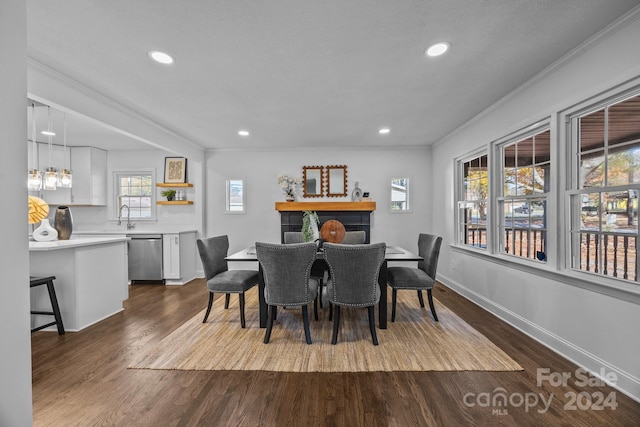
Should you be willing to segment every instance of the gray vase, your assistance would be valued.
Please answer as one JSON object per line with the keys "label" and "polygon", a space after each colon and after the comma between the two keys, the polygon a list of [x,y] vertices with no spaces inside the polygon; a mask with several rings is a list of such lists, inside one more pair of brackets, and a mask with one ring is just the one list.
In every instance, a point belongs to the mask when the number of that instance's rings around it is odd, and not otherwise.
{"label": "gray vase", "polygon": [[58,231],[58,240],[69,240],[72,233],[73,225],[72,217],[71,212],[68,206],[59,206],[55,212],[54,221],[54,228]]}

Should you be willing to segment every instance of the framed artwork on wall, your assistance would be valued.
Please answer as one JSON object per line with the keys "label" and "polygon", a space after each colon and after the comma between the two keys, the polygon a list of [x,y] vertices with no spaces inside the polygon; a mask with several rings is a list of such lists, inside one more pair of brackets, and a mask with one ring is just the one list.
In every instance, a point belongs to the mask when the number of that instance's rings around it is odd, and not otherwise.
{"label": "framed artwork on wall", "polygon": [[186,183],[187,175],[186,171],[187,167],[187,159],[183,157],[165,157],[164,183]]}

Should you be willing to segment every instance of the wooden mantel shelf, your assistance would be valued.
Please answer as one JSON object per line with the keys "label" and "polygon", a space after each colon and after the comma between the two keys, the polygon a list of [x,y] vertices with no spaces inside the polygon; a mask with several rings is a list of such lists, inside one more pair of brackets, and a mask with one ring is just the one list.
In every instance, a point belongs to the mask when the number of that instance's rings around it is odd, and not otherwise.
{"label": "wooden mantel shelf", "polygon": [[275,202],[275,209],[278,211],[304,211],[308,210],[313,211],[372,211],[376,210],[376,201],[348,202],[332,202]]}

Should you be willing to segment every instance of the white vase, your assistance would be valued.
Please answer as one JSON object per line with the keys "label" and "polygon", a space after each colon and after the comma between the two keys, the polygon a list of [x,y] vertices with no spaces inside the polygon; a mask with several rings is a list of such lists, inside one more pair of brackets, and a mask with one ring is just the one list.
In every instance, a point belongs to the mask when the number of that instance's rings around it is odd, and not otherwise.
{"label": "white vase", "polygon": [[33,231],[32,235],[35,240],[40,242],[57,240],[58,236],[58,233],[55,228],[50,225],[48,218],[44,218],[41,222],[39,227]]}

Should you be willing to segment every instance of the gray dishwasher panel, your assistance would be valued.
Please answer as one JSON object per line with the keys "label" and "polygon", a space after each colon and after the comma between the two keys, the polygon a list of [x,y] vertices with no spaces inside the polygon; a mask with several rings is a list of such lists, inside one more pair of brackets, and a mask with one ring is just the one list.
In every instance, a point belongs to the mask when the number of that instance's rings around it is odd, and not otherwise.
{"label": "gray dishwasher panel", "polygon": [[149,235],[133,234],[127,236],[131,238],[128,242],[128,276],[130,281],[159,281],[163,280],[163,265],[162,260],[163,256],[162,235]]}

